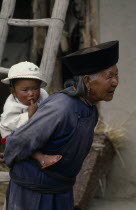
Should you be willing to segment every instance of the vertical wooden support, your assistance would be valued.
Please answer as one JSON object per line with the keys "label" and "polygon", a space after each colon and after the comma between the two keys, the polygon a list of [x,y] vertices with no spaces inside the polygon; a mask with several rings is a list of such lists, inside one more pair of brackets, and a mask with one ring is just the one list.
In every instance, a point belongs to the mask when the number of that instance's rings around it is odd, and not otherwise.
{"label": "vertical wooden support", "polygon": [[[45,40],[46,32],[46,28],[44,27],[34,27],[33,30],[33,38],[31,48],[32,49],[31,52],[31,58],[30,60],[36,64],[40,65],[39,64],[40,60],[39,61],[39,57],[42,57],[42,53]],[[46,18],[47,14],[47,8],[46,10],[47,4],[45,4],[45,0],[33,0],[32,8],[33,14],[33,18],[36,19]]]}
{"label": "vertical wooden support", "polygon": [[90,25],[91,29],[92,43],[92,45],[97,45],[95,44],[99,43],[100,39],[100,32],[99,23],[100,25],[99,18],[99,8],[100,0],[90,0],[90,10],[91,8],[90,15],[91,21]]}
{"label": "vertical wooden support", "polygon": [[85,24],[84,41],[84,47],[87,47],[95,45],[99,42],[99,0],[85,0],[85,14],[86,12],[85,19]]}
{"label": "vertical wooden support", "polygon": [[0,64],[1,64],[3,52],[4,52],[4,49],[7,38],[8,32],[8,18],[11,18],[13,14],[15,6],[16,0],[3,0],[2,7],[0,15]]}
{"label": "vertical wooden support", "polygon": [[91,11],[90,6],[90,0],[85,0],[85,28],[84,37],[85,35],[84,40],[84,46],[85,48],[91,46],[91,42],[92,38],[91,33],[91,27],[90,22],[91,24],[91,19],[90,14],[91,16],[90,11]]}
{"label": "vertical wooden support", "polygon": [[47,83],[47,87],[46,88],[48,92],[50,86],[54,70],[55,63],[57,52],[61,38],[63,28],[66,14],[69,3],[69,0],[56,0],[55,3],[53,10],[51,19],[51,23],[48,31],[47,36],[44,47],[43,54],[40,67],[43,75],[46,79]]}

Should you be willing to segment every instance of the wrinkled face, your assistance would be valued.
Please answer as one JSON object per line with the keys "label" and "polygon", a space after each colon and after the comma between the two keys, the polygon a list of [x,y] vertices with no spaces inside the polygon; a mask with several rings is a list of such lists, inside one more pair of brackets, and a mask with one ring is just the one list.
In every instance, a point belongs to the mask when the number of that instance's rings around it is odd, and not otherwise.
{"label": "wrinkled face", "polygon": [[108,101],[112,100],[115,90],[118,84],[118,70],[116,65],[113,66],[99,73],[97,78],[91,81],[85,82],[87,89],[90,88],[90,92],[87,97],[90,102],[95,103],[99,101]]}
{"label": "wrinkled face", "polygon": [[38,99],[40,95],[40,85],[42,83],[38,80],[34,79],[17,79],[14,83],[14,88],[11,88],[11,92],[14,96],[18,98],[19,101],[26,105],[30,105],[30,101],[33,100],[33,102],[36,102]]}

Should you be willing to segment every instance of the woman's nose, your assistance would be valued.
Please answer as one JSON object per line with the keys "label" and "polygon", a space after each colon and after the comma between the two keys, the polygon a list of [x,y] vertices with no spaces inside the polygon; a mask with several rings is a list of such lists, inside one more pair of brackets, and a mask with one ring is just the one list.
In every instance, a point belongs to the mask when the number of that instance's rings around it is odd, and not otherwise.
{"label": "woman's nose", "polygon": [[112,81],[112,86],[116,87],[118,85],[119,81],[119,79],[115,77],[114,77]]}

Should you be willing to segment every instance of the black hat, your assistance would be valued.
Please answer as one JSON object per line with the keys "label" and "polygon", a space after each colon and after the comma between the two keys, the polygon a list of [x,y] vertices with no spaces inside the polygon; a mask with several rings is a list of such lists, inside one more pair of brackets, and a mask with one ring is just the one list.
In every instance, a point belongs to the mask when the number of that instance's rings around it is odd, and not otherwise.
{"label": "black hat", "polygon": [[111,42],[102,43],[98,45],[80,50],[66,56],[62,58],[63,69],[63,73],[67,75],[67,76],[64,75],[64,77],[69,77],[73,76],[89,74],[93,74],[101,71],[108,68],[113,65],[114,65],[118,62],[119,54],[119,41],[109,41]]}

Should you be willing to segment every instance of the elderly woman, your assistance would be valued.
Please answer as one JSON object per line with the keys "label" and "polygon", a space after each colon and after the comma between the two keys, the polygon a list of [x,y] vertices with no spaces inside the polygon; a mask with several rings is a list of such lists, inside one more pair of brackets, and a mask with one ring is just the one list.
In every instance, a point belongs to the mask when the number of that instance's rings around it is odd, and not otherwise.
{"label": "elderly woman", "polygon": [[[40,106],[29,122],[10,135],[7,139],[5,154],[5,159],[6,163],[11,169],[10,173],[11,179],[7,195],[7,210],[25,210],[29,209],[36,210],[74,210],[73,193],[73,187],[76,177],[80,170],[83,162],[90,149],[93,139],[94,131],[98,118],[98,114],[96,105],[100,100],[108,101],[112,100],[116,88],[118,84],[118,70],[116,64],[118,61],[118,51],[119,45],[118,41],[112,41],[85,49],[79,51],[63,58],[63,63],[67,70],[72,73],[73,77],[72,85],[64,90],[56,93],[47,98]],[[47,169],[42,170],[36,160],[32,159],[31,156],[36,150],[46,154],[61,154],[63,159]]]}

